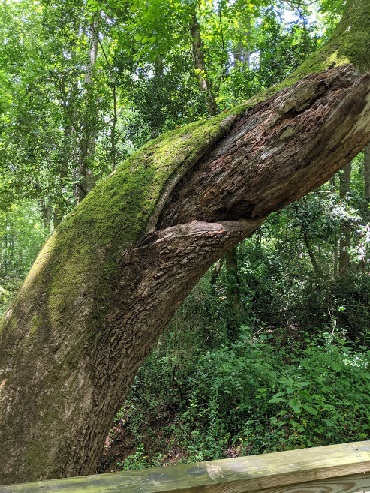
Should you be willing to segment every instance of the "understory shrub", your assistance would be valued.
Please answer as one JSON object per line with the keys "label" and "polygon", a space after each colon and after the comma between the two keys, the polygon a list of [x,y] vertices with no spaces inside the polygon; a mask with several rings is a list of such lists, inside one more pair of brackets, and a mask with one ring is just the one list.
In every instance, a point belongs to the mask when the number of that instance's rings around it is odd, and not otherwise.
{"label": "understory shrub", "polygon": [[[370,352],[364,347],[355,347],[334,333],[323,333],[320,337],[306,340],[305,345],[285,347],[275,345],[274,334],[261,332],[257,338],[248,327],[242,327],[237,342],[198,354],[184,355],[186,372],[181,374],[181,359],[177,360],[176,376],[170,359],[151,357],[139,373],[126,406],[126,430],[132,432],[138,439],[136,453],[124,463],[134,465],[138,455],[144,456],[142,441],[144,436],[151,438],[145,446],[145,465],[158,465],[158,455],[166,463],[164,448],[181,450],[179,461],[195,461],[262,453],[367,439],[369,435],[370,417]],[[157,441],[160,434],[163,442]]]}

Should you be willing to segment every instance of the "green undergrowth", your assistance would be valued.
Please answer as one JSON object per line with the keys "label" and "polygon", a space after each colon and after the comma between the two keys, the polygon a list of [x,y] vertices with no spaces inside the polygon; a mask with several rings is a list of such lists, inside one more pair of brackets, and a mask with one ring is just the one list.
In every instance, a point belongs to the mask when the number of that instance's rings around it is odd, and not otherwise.
{"label": "green undergrowth", "polygon": [[[112,433],[113,439],[132,438],[130,454],[109,459],[109,449],[103,458],[114,470],[131,469],[171,464],[175,462],[191,462],[264,453],[370,439],[370,375],[368,371],[370,351],[360,352],[342,343],[329,345],[313,341],[298,355],[292,355],[289,349],[278,349],[269,341],[251,341],[246,330],[245,338],[240,338],[235,344],[201,354],[194,363],[194,370],[183,376],[177,375],[179,388],[174,388],[172,363],[164,358],[149,362],[139,373],[127,403],[117,418],[122,423]],[[148,387],[148,371],[158,374],[151,378],[151,391]]]}
{"label": "green undergrowth", "polygon": [[232,457],[370,439],[370,352],[367,347],[352,343],[338,331],[319,328],[311,333],[289,334],[287,328],[280,332],[272,327],[242,325],[234,342],[227,341],[227,312],[221,319],[216,300],[209,291],[207,280],[203,279],[183,305],[155,350],[136,376],[129,397],[117,417],[101,461],[100,472],[121,470]]}

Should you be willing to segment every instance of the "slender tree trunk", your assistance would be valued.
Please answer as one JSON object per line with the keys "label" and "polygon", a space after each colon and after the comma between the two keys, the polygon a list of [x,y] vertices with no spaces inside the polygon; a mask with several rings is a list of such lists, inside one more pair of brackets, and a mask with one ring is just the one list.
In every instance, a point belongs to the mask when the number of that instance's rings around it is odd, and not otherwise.
{"label": "slender tree trunk", "polygon": [[[339,275],[346,275],[350,272],[351,262],[350,256],[351,236],[351,227],[350,223],[348,219],[344,219],[341,225],[340,231],[339,250],[339,258],[338,262],[339,270]],[[343,171],[340,176],[340,189],[339,194],[341,202],[344,206],[348,201],[348,195],[350,191],[351,164],[349,162],[343,169]]]}
{"label": "slender tree trunk", "polygon": [[[200,26],[196,14],[193,13],[190,29],[192,41],[194,64],[198,79],[200,89],[204,95],[207,104],[209,115],[216,115],[218,110],[214,93],[212,89],[212,85],[207,73],[203,48],[202,44]],[[229,315],[228,330],[228,339],[233,341],[236,336],[236,331],[240,314],[240,300],[239,285],[237,267],[237,252],[236,248],[232,248],[225,256],[225,264],[227,275],[227,283],[228,287],[227,291]],[[219,12],[220,26],[222,22],[221,8]],[[214,273],[218,272],[215,269]]]}
{"label": "slender tree trunk", "polygon": [[[95,468],[108,430],[137,370],[181,302],[207,268],[245,237],[251,234],[270,213],[299,198],[326,181],[369,143],[370,107],[370,72],[361,73],[352,65],[340,65],[313,73],[310,64],[306,78],[299,72],[286,88],[250,102],[242,109],[179,129],[146,145],[105,181],[99,184],[61,224],[44,247],[16,298],[1,323],[0,338],[0,484],[91,473]],[[362,48],[365,58],[370,53],[367,28],[359,36],[353,19],[370,20],[368,0],[348,0],[347,15],[339,26],[334,39],[314,60],[326,68],[332,64],[331,47],[341,57],[340,39],[362,39],[362,44],[345,45],[346,61],[349,47]],[[369,68],[355,50],[354,61],[359,68]]]}
{"label": "slender tree trunk", "polygon": [[321,278],[322,274],[322,271],[319,262],[317,261],[315,253],[313,248],[308,234],[306,230],[303,230],[302,233],[303,233],[303,237],[312,266],[316,276]]}
{"label": "slender tree trunk", "polygon": [[[75,163],[77,159],[76,146],[76,135],[75,124],[77,119],[76,102],[78,90],[76,81],[71,82],[62,78],[56,84],[59,91],[59,98],[61,102],[63,120],[62,124],[63,128],[63,140],[59,156],[57,171],[57,178],[60,189],[60,193],[53,199],[51,204],[52,208],[52,212],[51,216],[53,229],[55,229],[60,223],[70,207],[65,197],[65,191],[70,190],[71,184],[74,178],[74,172],[72,163]],[[74,52],[70,56],[75,57]]]}
{"label": "slender tree trunk", "polygon": [[[368,209],[369,209],[370,199],[370,145],[368,145],[364,150],[364,172],[365,194],[365,198],[368,205]],[[370,215],[370,214],[368,210],[368,219]]]}
{"label": "slender tree trunk", "polygon": [[194,66],[199,83],[199,87],[205,98],[209,114],[210,116],[217,115],[218,109],[214,94],[212,90],[212,85],[207,73],[201,37],[200,26],[195,11],[192,15],[190,27],[190,31],[192,42],[193,57],[194,61]]}
{"label": "slender tree trunk", "polygon": [[[333,245],[332,253],[333,257],[333,276],[335,279],[338,275],[338,271],[339,271],[338,267],[339,253],[339,236],[337,231],[334,232]],[[336,181],[337,175],[334,175],[329,181],[331,192],[334,195],[338,194],[337,193],[337,188]]]}
{"label": "slender tree trunk", "polygon": [[[63,149],[59,171],[59,182],[61,189],[65,188],[67,190],[69,187],[69,183],[71,180],[70,162],[73,154],[72,147],[72,135],[73,107],[73,103],[72,98],[68,98],[65,94],[66,98],[63,105],[64,117]],[[63,190],[60,190],[59,196],[54,200],[52,217],[53,229],[55,229],[61,222],[67,211],[67,205],[64,196]]]}
{"label": "slender tree trunk", "polygon": [[[365,204],[366,208],[363,215],[363,218],[367,224],[367,231],[370,226],[370,144],[364,148],[364,166],[363,170],[364,182],[364,188]],[[366,273],[368,261],[366,240],[361,247],[361,257],[359,263],[359,269],[364,275],[365,271]]]}
{"label": "slender tree trunk", "polygon": [[[163,58],[159,57],[155,60],[154,67],[154,84],[158,84],[159,88],[161,86],[165,68]],[[151,138],[154,139],[160,135],[163,122],[162,118],[160,114],[155,114],[151,121],[150,130],[151,128]],[[161,94],[156,93],[158,99],[157,103],[161,106]]]}
{"label": "slender tree trunk", "polygon": [[216,292],[216,283],[220,273],[221,269],[222,266],[224,262],[224,258],[217,260],[213,266],[212,265],[211,276],[210,281],[213,294],[217,293]]}
{"label": "slender tree trunk", "polygon": [[52,208],[52,207],[49,201],[42,198],[39,203],[40,204],[41,216],[43,222],[43,226],[44,230],[48,233],[49,236],[51,229]]}
{"label": "slender tree trunk", "polygon": [[111,160],[113,171],[117,166],[117,141],[116,130],[118,117],[117,116],[117,87],[115,81],[112,86],[113,113],[112,123],[111,130],[110,138],[111,142]]}
{"label": "slender tree trunk", "polygon": [[96,100],[95,93],[94,71],[98,55],[99,43],[99,19],[100,13],[94,13],[90,27],[91,39],[91,43],[89,55],[89,63],[85,77],[85,101],[86,107],[80,140],[79,149],[79,163],[76,172],[76,179],[75,196],[78,204],[91,191],[95,184],[93,172],[93,166],[95,155],[95,146],[98,104]]}
{"label": "slender tree trunk", "polygon": [[248,17],[246,25],[245,30],[242,34],[242,41],[240,41],[234,46],[232,51],[234,60],[234,65],[239,66],[245,68],[249,70],[251,62],[251,56],[252,54],[248,46],[250,45],[250,39],[252,27],[251,23],[251,19],[252,18]]}
{"label": "slender tree trunk", "polygon": [[228,251],[225,256],[226,278],[227,297],[229,313],[227,315],[227,334],[229,342],[235,341],[238,335],[237,331],[240,324],[240,316],[241,304],[239,282],[237,247],[234,247]]}
{"label": "slender tree trunk", "polygon": [[[198,79],[200,89],[204,95],[210,115],[216,115],[218,111],[214,93],[212,89],[212,85],[207,73],[203,48],[202,44],[200,26],[196,14],[193,12],[190,30],[192,39],[194,64]],[[240,314],[240,301],[239,284],[237,264],[237,249],[235,247],[225,254],[225,265],[227,274],[227,291],[229,315],[228,332],[228,339],[233,341],[236,336],[236,331]],[[222,13],[220,8],[219,12],[220,26],[222,23]],[[216,275],[217,269],[213,271]]]}

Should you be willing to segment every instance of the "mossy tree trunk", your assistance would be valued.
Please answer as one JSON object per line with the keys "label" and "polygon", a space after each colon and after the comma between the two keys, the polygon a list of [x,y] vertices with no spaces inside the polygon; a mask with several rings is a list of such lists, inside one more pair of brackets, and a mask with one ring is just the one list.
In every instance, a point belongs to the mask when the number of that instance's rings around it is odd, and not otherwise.
{"label": "mossy tree trunk", "polygon": [[283,86],[276,88],[229,113],[176,130],[148,144],[126,162],[107,180],[99,184],[60,226],[44,247],[1,325],[0,352],[0,484],[87,474],[94,471],[109,427],[130,386],[134,374],[181,302],[208,267],[243,238],[251,234],[270,213],[297,199],[326,181],[339,169],[346,165],[370,140],[370,37],[370,13],[367,0],[349,0],[346,15],[329,43]]}

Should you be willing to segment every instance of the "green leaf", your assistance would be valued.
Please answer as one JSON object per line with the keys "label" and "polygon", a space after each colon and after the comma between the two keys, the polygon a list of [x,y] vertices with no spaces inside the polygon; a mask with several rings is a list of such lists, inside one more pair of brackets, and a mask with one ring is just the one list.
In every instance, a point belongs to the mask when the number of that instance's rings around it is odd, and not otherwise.
{"label": "green leaf", "polygon": [[310,405],[308,404],[302,404],[302,408],[310,414],[314,416],[316,416],[318,414],[317,410]]}
{"label": "green leaf", "polygon": [[293,410],[295,414],[300,414],[301,410],[301,405],[297,399],[290,399],[288,403]]}

